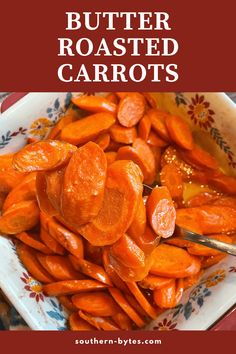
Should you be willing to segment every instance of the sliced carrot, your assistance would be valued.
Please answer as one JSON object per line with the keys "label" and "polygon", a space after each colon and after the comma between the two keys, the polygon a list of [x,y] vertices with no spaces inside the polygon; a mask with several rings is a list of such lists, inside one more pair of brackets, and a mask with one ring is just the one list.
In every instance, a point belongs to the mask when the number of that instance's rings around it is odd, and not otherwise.
{"label": "sliced carrot", "polygon": [[[174,237],[172,238],[171,238],[167,240],[166,241],[167,244],[183,248],[190,247],[191,247],[192,243],[193,242],[185,240],[180,237]],[[199,232],[200,234],[202,233],[200,232]],[[192,231],[191,229],[190,231]]]}
{"label": "sliced carrot", "polygon": [[150,273],[156,275],[165,277],[176,278],[180,278],[185,277],[196,274],[200,271],[200,267],[201,265],[199,259],[196,257],[189,255],[188,252],[183,249],[173,246],[165,244],[161,244],[152,252],[153,263],[150,270]]}
{"label": "sliced carrot", "polygon": [[183,179],[181,174],[179,170],[175,165],[171,164],[166,164],[162,169],[160,174],[160,178],[162,186],[166,186],[169,191],[172,198],[177,200],[181,200],[183,196]]}
{"label": "sliced carrot", "polygon": [[139,286],[145,289],[155,290],[156,289],[160,289],[172,283],[172,279],[153,275],[151,274],[150,274],[143,279],[143,280],[139,282]]}
{"label": "sliced carrot", "polygon": [[103,248],[101,247],[91,245],[88,241],[84,240],[85,256],[84,258],[96,264],[101,265],[103,264],[102,256]]}
{"label": "sliced carrot", "polygon": [[219,166],[218,161],[210,154],[195,144],[194,143],[192,150],[188,151],[180,151],[180,157],[189,164],[195,166],[193,167],[208,168],[214,170],[216,170]]}
{"label": "sliced carrot", "polygon": [[196,274],[185,278],[183,280],[183,285],[184,289],[190,288],[191,287],[198,283],[199,283],[200,277],[201,277],[203,273],[202,269],[201,271],[198,271],[200,272]]}
{"label": "sliced carrot", "polygon": [[39,207],[41,211],[50,216],[53,216],[57,214],[58,212],[52,205],[50,201],[49,200],[47,193],[47,185],[46,176],[45,172],[39,172],[37,173],[36,182],[36,196]]}
{"label": "sliced carrot", "polygon": [[127,233],[136,243],[136,238],[140,238],[144,234],[146,227],[146,207],[145,207],[143,199],[141,198],[136,212],[133,219],[132,223],[127,231]]}
{"label": "sliced carrot", "polygon": [[119,308],[116,303],[110,295],[106,293],[102,292],[95,292],[91,293],[87,293],[79,294],[72,296],[72,301],[75,306],[80,310],[85,311],[90,314],[96,316],[106,317],[107,316],[114,316],[118,311],[119,313]]}
{"label": "sliced carrot", "polygon": [[0,210],[1,212],[6,198],[6,194],[2,192],[0,192]]}
{"label": "sliced carrot", "polygon": [[167,164],[174,164],[180,171],[182,175],[184,180],[187,181],[193,176],[193,167],[188,164],[181,159],[179,153],[173,146],[169,146],[164,152],[161,158],[161,165],[162,167],[166,165]]}
{"label": "sliced carrot", "polygon": [[48,136],[47,135],[47,139],[54,139],[58,138],[60,134],[62,129],[69,124],[77,120],[79,118],[75,115],[77,114],[66,114],[65,116],[61,117],[59,121],[56,124],[51,130]]}
{"label": "sliced carrot", "polygon": [[128,92],[115,92],[115,93],[119,99],[122,99],[130,93]]}
{"label": "sliced carrot", "polygon": [[105,98],[100,96],[95,96],[91,95],[91,96],[86,95],[82,95],[82,96],[72,98],[72,103],[84,110],[97,113],[98,112],[106,112],[115,113],[117,108],[117,106],[113,103]]}
{"label": "sliced carrot", "polygon": [[106,152],[105,154],[107,161],[107,166],[111,165],[114,161],[115,163],[115,161],[117,157],[117,152],[113,151],[108,151],[110,152]]}
{"label": "sliced carrot", "polygon": [[236,180],[234,177],[223,175],[219,175],[221,176],[209,176],[208,179],[208,183],[219,191],[224,193],[232,195],[236,195]]}
{"label": "sliced carrot", "polygon": [[72,254],[77,257],[79,258],[83,258],[83,242],[81,236],[70,231],[64,227],[54,219],[50,218],[48,221],[48,225],[46,229],[53,238]]}
{"label": "sliced carrot", "polygon": [[165,123],[170,137],[174,142],[175,143],[181,147],[187,150],[192,150],[194,146],[192,134],[188,124],[184,121],[181,117],[172,115],[168,115],[165,120]]}
{"label": "sliced carrot", "polygon": [[[220,197],[216,194],[218,193],[210,192],[202,192],[200,193],[195,195],[187,201],[186,205],[189,207],[198,207],[206,204],[210,204],[219,198]],[[235,200],[235,208],[236,206],[236,198]]]}
{"label": "sliced carrot", "polygon": [[154,182],[156,173],[155,164],[155,158],[152,151],[148,145],[141,139],[137,138],[134,142],[132,147],[128,146],[121,147],[118,151],[117,156],[117,160],[131,160],[137,164],[140,168],[142,171],[144,178],[144,182],[148,184],[152,184]]}
{"label": "sliced carrot", "polygon": [[76,311],[69,316],[69,324],[70,330],[75,331],[91,331],[96,330],[94,326],[91,325],[91,324],[79,317],[79,315]]}
{"label": "sliced carrot", "polygon": [[109,129],[115,122],[115,117],[113,114],[104,112],[105,113],[98,113],[88,116],[70,124],[63,128],[61,132],[61,139],[75,145],[87,143],[91,140],[95,139],[101,134],[109,130]]}
{"label": "sliced carrot", "polygon": [[173,279],[171,279],[171,282],[165,286],[159,289],[154,290],[153,293],[153,297],[155,302],[158,307],[163,308],[172,308],[176,306],[176,281]]}
{"label": "sliced carrot", "polygon": [[146,141],[150,146],[153,146],[163,148],[167,146],[168,146],[169,143],[158,136],[155,132],[151,130]]}
{"label": "sliced carrot", "polygon": [[132,223],[143,188],[142,183],[142,174],[138,166],[131,161],[116,161],[108,167],[105,193],[102,207],[99,212],[97,217],[96,217],[89,223],[79,228],[79,232],[92,244],[96,246],[102,246],[112,244],[118,240],[127,230]]}
{"label": "sliced carrot", "polygon": [[106,99],[110,102],[114,104],[118,104],[118,98],[116,94],[112,92],[110,93],[106,96]]}
{"label": "sliced carrot", "polygon": [[13,165],[15,169],[21,172],[41,171],[46,170],[50,170],[64,165],[68,162],[72,155],[77,149],[76,147],[72,145],[65,142],[53,140],[44,140],[46,141],[41,141],[27,145],[17,153],[15,155],[13,159]]}
{"label": "sliced carrot", "polygon": [[136,92],[131,92],[133,93],[129,93],[122,98],[121,99],[118,106],[117,115],[118,120],[121,125],[125,127],[132,127],[136,125],[143,116],[145,111],[145,98],[140,93]]}
{"label": "sliced carrot", "polygon": [[78,149],[71,159],[65,171],[61,199],[61,209],[62,215],[67,222],[76,228],[88,222],[92,219],[97,216],[102,206],[103,201],[107,167],[107,163],[105,155],[103,151],[98,145],[93,142],[89,142]]}
{"label": "sliced carrot", "polygon": [[138,128],[138,133],[139,137],[145,141],[147,141],[150,134],[151,126],[151,121],[148,115],[149,114],[145,114],[141,120],[140,120]]}
{"label": "sliced carrot", "polygon": [[121,330],[132,330],[132,323],[130,319],[125,312],[121,311],[112,316],[112,320],[118,325]]}
{"label": "sliced carrot", "polygon": [[[201,234],[203,233],[202,225],[201,221],[202,222],[200,214],[195,211],[195,208],[189,208],[185,209],[177,209],[176,214],[176,225],[185,229],[191,231]],[[187,210],[191,210],[189,209],[194,210],[193,214],[192,212],[187,212]],[[181,241],[174,241],[179,243],[180,246],[181,242]],[[182,236],[177,234],[179,233],[176,232],[176,236]]]}
{"label": "sliced carrot", "polygon": [[161,238],[162,237],[156,234],[155,234],[151,227],[148,225],[147,225],[144,232],[141,236],[135,238],[135,241],[140,248],[144,251],[145,255],[150,255],[153,250],[157,247],[160,241]]}
{"label": "sliced carrot", "polygon": [[154,157],[155,161],[155,168],[156,174],[158,173],[160,169],[161,155],[161,149],[159,147],[155,146],[153,146],[149,145]]}
{"label": "sliced carrot", "polygon": [[22,201],[35,199],[36,197],[36,173],[33,172],[26,176],[16,187],[12,189],[6,198],[3,207],[3,212],[7,210],[12,205]]}
{"label": "sliced carrot", "polygon": [[21,182],[25,176],[25,173],[20,173],[16,171],[0,171],[0,192],[6,194],[8,193],[20,183],[22,183]]}
{"label": "sliced carrot", "polygon": [[127,282],[127,285],[131,292],[138,302],[143,309],[152,319],[156,319],[157,315],[156,309],[151,305],[142,293],[139,288],[135,282]]}
{"label": "sliced carrot", "polygon": [[[202,245],[192,243],[192,245],[187,249],[189,253],[194,255],[201,256],[213,256],[217,255],[222,252]],[[223,242],[231,244],[232,243],[232,239],[229,236],[220,234],[218,235],[212,235],[208,236],[208,238],[212,238]]]}
{"label": "sliced carrot", "polygon": [[113,321],[108,318],[106,318],[95,316],[97,317],[92,316],[87,313],[80,311],[79,312],[80,317],[99,330],[111,331],[118,330],[119,330],[119,326],[118,328]]}
{"label": "sliced carrot", "polygon": [[109,291],[112,296],[114,299],[123,310],[131,319],[136,325],[136,326],[140,328],[144,326],[145,324],[141,317],[139,315],[127,301],[123,295],[122,295],[121,291],[115,288],[110,288]]}
{"label": "sliced carrot", "polygon": [[65,171],[65,166],[62,167],[52,171],[47,171],[45,172],[46,186],[46,194],[45,198],[49,197],[48,198],[50,202],[54,209],[58,212],[60,212],[61,204],[61,196],[64,177]]}
{"label": "sliced carrot", "polygon": [[236,199],[235,197],[225,196],[217,196],[215,199],[214,198],[210,204],[221,206],[226,206],[231,208],[236,209]]}
{"label": "sliced carrot", "polygon": [[0,218],[0,232],[4,234],[15,234],[23,232],[31,229],[36,226],[39,220],[39,209],[37,203],[34,201],[23,201],[13,205],[9,208],[5,212]]}
{"label": "sliced carrot", "polygon": [[72,313],[76,311],[77,311],[77,309],[72,302],[70,297],[65,295],[61,295],[63,296],[59,296],[58,299],[59,301],[66,310],[67,311],[70,313]]}
{"label": "sliced carrot", "polygon": [[143,320],[146,320],[148,316],[147,315],[146,313],[140,305],[136,299],[130,292],[129,290],[129,293],[126,293],[124,294],[125,298],[132,307],[140,316]]}
{"label": "sliced carrot", "polygon": [[101,134],[96,140],[95,143],[100,146],[100,147],[103,151],[106,150],[110,143],[110,134],[106,133]]}
{"label": "sliced carrot", "polygon": [[53,276],[56,280],[72,280],[81,279],[81,274],[77,273],[74,269],[68,258],[62,256],[54,255],[47,256],[42,254],[38,253],[37,258],[40,263],[49,274]]}
{"label": "sliced carrot", "polygon": [[171,140],[166,126],[165,121],[168,115],[167,113],[156,109],[152,109],[148,111],[148,114],[151,121],[151,125],[153,129],[158,135],[161,138],[167,142],[168,142]]}
{"label": "sliced carrot", "polygon": [[137,131],[135,127],[124,127],[119,124],[114,124],[110,129],[110,135],[114,142],[125,144],[132,144],[137,137]]}
{"label": "sliced carrot", "polygon": [[28,137],[27,140],[27,144],[30,144],[35,143],[41,140],[35,137]]}
{"label": "sliced carrot", "polygon": [[157,107],[157,103],[155,99],[152,95],[151,93],[147,92],[142,92],[142,93],[145,98],[147,102],[150,107],[156,109]]}
{"label": "sliced carrot", "polygon": [[202,261],[201,262],[201,267],[204,269],[209,267],[218,263],[226,257],[226,254],[219,254],[217,255],[208,257],[204,257]]}
{"label": "sliced carrot", "polygon": [[133,268],[139,268],[144,266],[145,264],[145,257],[144,253],[127,234],[120,237],[120,238],[117,242],[112,245],[110,251],[112,256],[114,257],[125,266]]}
{"label": "sliced carrot", "polygon": [[15,154],[13,152],[12,154],[8,154],[0,155],[0,171],[5,172],[11,170],[12,170],[12,164],[13,158]]}
{"label": "sliced carrot", "polygon": [[110,139],[110,143],[107,149],[106,148],[106,152],[111,152],[109,151],[116,152],[120,149],[119,148],[123,146],[121,143],[118,143],[113,140],[114,139]]}
{"label": "sliced carrot", "polygon": [[94,280],[90,280],[84,279],[86,280],[69,280],[54,282],[49,283],[51,284],[44,285],[43,290],[46,296],[51,296],[72,295],[78,293],[92,291],[106,288],[107,286],[106,285],[101,283]]}
{"label": "sliced carrot", "polygon": [[147,207],[146,205],[147,211],[148,219],[152,228],[156,234],[164,238],[167,238],[173,235],[175,227],[175,222],[176,214],[172,199],[168,190],[166,187],[155,187],[152,191],[147,201]]}
{"label": "sliced carrot", "polygon": [[80,272],[103,283],[108,285],[112,285],[111,281],[109,277],[105,271],[102,266],[95,264],[84,259],[79,259],[70,254],[69,258],[75,269]]}
{"label": "sliced carrot", "polygon": [[212,234],[232,232],[236,230],[236,209],[231,208],[229,207],[213,205],[204,205],[200,207],[183,209],[178,209],[177,212],[176,224],[180,226],[184,227],[185,221],[189,214],[194,219],[199,221],[203,234]]}
{"label": "sliced carrot", "polygon": [[15,237],[27,245],[45,254],[51,254],[52,252],[48,247],[41,242],[36,239],[29,234],[25,232],[21,232],[21,233],[15,235]]}
{"label": "sliced carrot", "polygon": [[17,250],[18,255],[20,259],[30,274],[37,280],[43,283],[50,283],[54,281],[54,280],[51,276],[41,265],[37,260],[35,251],[30,247],[22,243],[18,243],[16,248]]}

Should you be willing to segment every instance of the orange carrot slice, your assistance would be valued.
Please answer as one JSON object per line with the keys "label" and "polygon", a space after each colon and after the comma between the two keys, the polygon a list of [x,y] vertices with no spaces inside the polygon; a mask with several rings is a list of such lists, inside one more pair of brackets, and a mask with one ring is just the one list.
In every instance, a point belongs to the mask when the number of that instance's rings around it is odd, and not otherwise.
{"label": "orange carrot slice", "polygon": [[93,326],[89,323],[81,318],[79,316],[77,312],[73,312],[69,317],[69,324],[70,330],[75,331],[91,331],[96,330],[94,326]]}
{"label": "orange carrot slice", "polygon": [[27,245],[45,254],[51,254],[52,252],[50,249],[41,242],[36,239],[29,234],[25,232],[21,232],[23,233],[16,234],[15,237]]}
{"label": "orange carrot slice", "polygon": [[146,208],[144,204],[143,199],[141,198],[136,212],[133,220],[127,232],[128,235],[135,240],[143,235],[145,231],[146,227]]}
{"label": "orange carrot slice", "polygon": [[153,130],[158,134],[158,136],[167,142],[168,142],[171,140],[166,126],[165,121],[168,115],[167,113],[159,110],[153,109],[152,109],[148,111],[148,114],[151,121],[151,125]]}
{"label": "orange carrot slice", "polygon": [[119,103],[117,113],[117,117],[120,124],[125,127],[132,127],[136,125],[143,116],[145,111],[145,98],[141,94],[137,92],[132,92],[134,93],[129,93],[123,97]]}
{"label": "orange carrot slice", "polygon": [[101,134],[96,140],[95,143],[100,146],[100,147],[103,151],[107,149],[110,143],[110,134],[106,133]]}
{"label": "orange carrot slice", "polygon": [[168,115],[165,120],[165,123],[169,134],[172,140],[178,145],[183,148],[187,150],[192,150],[194,146],[192,134],[188,124],[180,117],[172,115]]}
{"label": "orange carrot slice", "polygon": [[151,126],[151,121],[148,115],[149,114],[145,114],[141,120],[140,120],[138,128],[138,133],[139,137],[145,141],[147,141],[150,134]]}
{"label": "orange carrot slice", "polygon": [[61,295],[63,296],[59,296],[58,299],[59,301],[66,310],[67,312],[72,313],[76,311],[77,311],[77,309],[72,302],[70,297],[65,295]]}
{"label": "orange carrot slice", "polygon": [[120,330],[119,329],[111,319],[97,316],[92,316],[87,313],[83,312],[84,311],[79,311],[79,313],[80,317],[99,330],[111,331],[118,330]]}
{"label": "orange carrot slice", "polygon": [[84,279],[86,280],[70,280],[60,281],[44,285],[43,290],[46,296],[52,296],[71,295],[82,292],[86,292],[96,290],[103,289],[107,287],[106,285],[101,283],[94,280],[90,280]]}
{"label": "orange carrot slice", "polygon": [[80,310],[85,311],[92,315],[97,316],[105,317],[108,316],[114,316],[118,311],[119,313],[119,308],[116,303],[110,295],[106,293],[102,292],[95,292],[91,293],[87,293],[79,294],[72,296],[72,301],[75,306]]}
{"label": "orange carrot slice", "polygon": [[97,113],[98,112],[106,112],[115,113],[117,108],[115,104],[103,97],[99,96],[93,96],[84,95],[77,97],[73,97],[71,101],[74,104],[80,108],[85,110],[88,111]]}
{"label": "orange carrot slice", "polygon": [[108,151],[110,152],[106,152],[105,154],[107,161],[107,166],[111,165],[114,161],[115,163],[115,161],[117,157],[117,152],[113,151]]}
{"label": "orange carrot slice", "polygon": [[67,114],[61,118],[60,119],[57,123],[52,129],[47,137],[47,139],[56,139],[58,138],[60,134],[62,129],[69,124],[77,120],[79,118],[75,115],[77,114]]}
{"label": "orange carrot slice", "polygon": [[218,161],[210,154],[206,151],[202,149],[198,146],[194,144],[191,151],[180,151],[180,157],[185,161],[191,165],[195,166],[193,167],[208,168],[214,170],[216,170],[219,166]]}
{"label": "orange carrot slice", "polygon": [[183,180],[182,176],[180,172],[176,166],[172,164],[166,164],[162,169],[160,174],[160,178],[162,186],[166,186],[169,191],[172,198],[177,200],[182,199],[183,193]]}
{"label": "orange carrot slice", "polygon": [[131,128],[124,127],[118,124],[114,124],[110,129],[110,135],[114,142],[125,144],[132,144],[137,137],[137,131],[135,127],[129,127]]}
{"label": "orange carrot slice", "polygon": [[145,289],[155,290],[156,289],[160,289],[172,283],[172,279],[153,275],[151,274],[150,274],[143,279],[143,280],[139,282],[139,286]]}
{"label": "orange carrot slice", "polygon": [[168,142],[160,138],[156,133],[151,130],[146,141],[150,146],[153,146],[162,148],[168,146]]}

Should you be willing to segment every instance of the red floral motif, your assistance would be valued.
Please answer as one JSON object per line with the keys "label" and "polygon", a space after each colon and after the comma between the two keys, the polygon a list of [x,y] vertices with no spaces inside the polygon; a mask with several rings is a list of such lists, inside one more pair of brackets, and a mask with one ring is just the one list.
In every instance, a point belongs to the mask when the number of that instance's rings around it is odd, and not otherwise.
{"label": "red floral motif", "polygon": [[158,323],[157,326],[153,327],[154,330],[164,331],[177,330],[176,328],[177,324],[177,323],[170,320],[166,320],[168,319],[166,317],[163,321]]}
{"label": "red floral motif", "polygon": [[190,116],[191,120],[193,120],[194,124],[199,125],[201,129],[202,128],[206,129],[206,130],[211,127],[214,122],[214,118],[212,116],[216,113],[211,109],[210,108],[210,103],[206,101],[205,100],[205,96],[196,94],[195,97],[191,97],[191,103],[188,108],[189,108],[189,111],[187,112]]}
{"label": "red floral motif", "polygon": [[236,267],[232,266],[229,268],[229,272],[234,273],[236,273]]}
{"label": "red floral motif", "polygon": [[23,277],[19,278],[27,285],[25,285],[24,289],[30,292],[29,297],[31,298],[35,298],[36,302],[43,301],[44,301],[44,297],[42,293],[42,285],[37,281],[24,272],[23,275]]}

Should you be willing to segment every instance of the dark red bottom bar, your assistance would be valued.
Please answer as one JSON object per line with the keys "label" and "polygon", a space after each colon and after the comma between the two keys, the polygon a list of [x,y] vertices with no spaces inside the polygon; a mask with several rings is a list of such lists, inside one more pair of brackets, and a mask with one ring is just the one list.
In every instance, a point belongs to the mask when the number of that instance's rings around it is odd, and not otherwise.
{"label": "dark red bottom bar", "polygon": [[38,331],[30,332],[7,332],[2,331],[0,334],[0,344],[1,352],[11,354],[15,353],[34,354],[47,354],[51,353],[62,354],[88,354],[93,353],[114,354],[122,352],[140,354],[138,353],[173,354],[179,353],[184,354],[192,354],[207,353],[222,354],[228,349],[235,347],[235,331],[230,331],[226,332],[190,331],[154,332],[156,331],[118,332],[52,332],[46,331],[42,332]]}

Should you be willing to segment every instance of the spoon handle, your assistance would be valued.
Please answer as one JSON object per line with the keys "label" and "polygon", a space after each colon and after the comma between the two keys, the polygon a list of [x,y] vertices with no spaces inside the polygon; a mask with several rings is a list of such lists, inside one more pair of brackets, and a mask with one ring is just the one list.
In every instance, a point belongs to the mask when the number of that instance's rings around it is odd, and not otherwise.
{"label": "spoon handle", "polygon": [[236,245],[229,244],[224,242],[201,235],[185,229],[179,227],[178,230],[181,237],[186,240],[199,244],[203,245],[207,247],[212,248],[231,255],[236,256]]}

